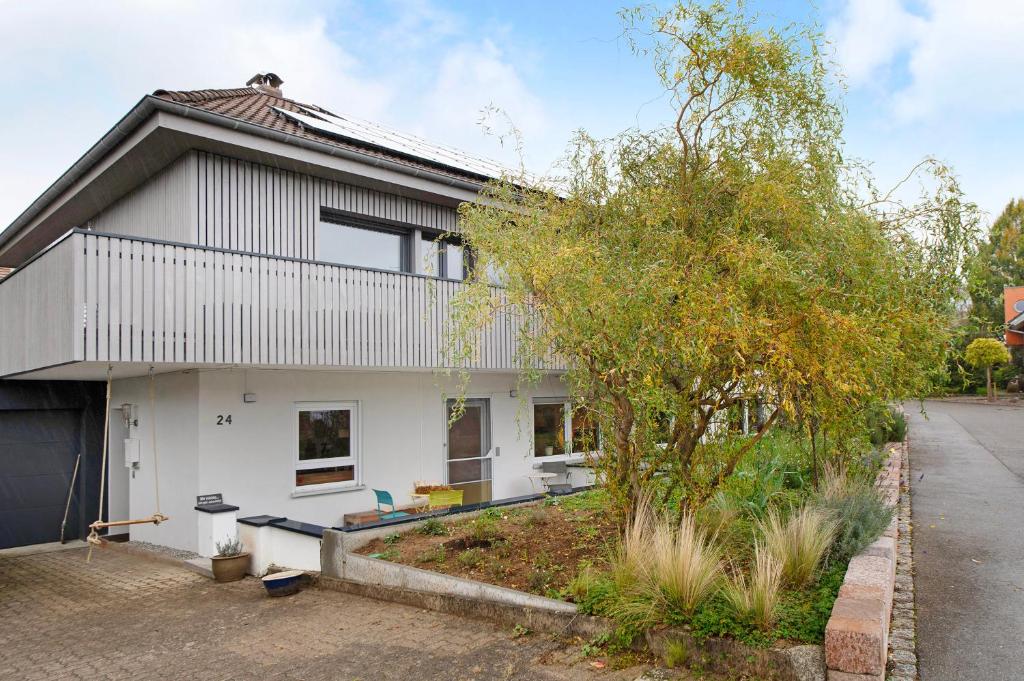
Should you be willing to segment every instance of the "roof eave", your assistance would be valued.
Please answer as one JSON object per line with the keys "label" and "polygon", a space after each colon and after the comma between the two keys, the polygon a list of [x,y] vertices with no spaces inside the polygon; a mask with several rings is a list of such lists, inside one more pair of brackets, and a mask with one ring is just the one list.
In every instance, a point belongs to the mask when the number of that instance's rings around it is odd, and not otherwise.
{"label": "roof eave", "polygon": [[136,130],[157,110],[187,118],[191,118],[229,129],[236,130],[331,156],[352,160],[372,166],[386,168],[409,176],[427,179],[433,182],[475,192],[481,189],[484,182],[457,178],[443,172],[437,172],[378,157],[374,155],[311,140],[288,133],[151,95],[146,95],[101,138],[0,233],[0,251],[39,216],[44,210]]}

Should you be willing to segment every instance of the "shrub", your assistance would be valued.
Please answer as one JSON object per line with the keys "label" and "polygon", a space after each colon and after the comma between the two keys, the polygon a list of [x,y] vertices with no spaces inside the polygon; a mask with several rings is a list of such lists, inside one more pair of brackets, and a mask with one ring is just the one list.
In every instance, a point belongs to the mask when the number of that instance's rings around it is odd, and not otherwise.
{"label": "shrub", "polygon": [[448,527],[441,521],[437,518],[428,518],[417,530],[419,533],[430,536],[446,536],[450,533]]}
{"label": "shrub", "polygon": [[818,567],[831,545],[836,532],[836,523],[826,512],[810,506],[804,506],[792,514],[788,519],[784,519],[780,513],[774,510],[770,512],[760,526],[767,550],[781,563],[783,576],[786,582],[799,587],[810,583],[816,575]]}
{"label": "shrub", "polygon": [[907,425],[905,416],[900,410],[880,404],[875,404],[868,409],[865,418],[869,436],[873,445],[879,447],[889,442],[898,442],[904,440]]}
{"label": "shrub", "polygon": [[741,571],[729,579],[723,589],[723,595],[735,614],[742,619],[754,622],[762,631],[768,631],[772,626],[778,604],[782,582],[782,563],[771,554],[761,542],[756,542],[754,550],[754,559],[749,578]]}
{"label": "shrub", "polygon": [[867,483],[859,482],[848,484],[842,494],[822,497],[816,502],[818,506],[828,512],[834,520],[837,526],[835,536],[829,555],[829,563],[844,563],[859,552],[882,534],[892,520],[892,510],[886,506],[875,488]]}

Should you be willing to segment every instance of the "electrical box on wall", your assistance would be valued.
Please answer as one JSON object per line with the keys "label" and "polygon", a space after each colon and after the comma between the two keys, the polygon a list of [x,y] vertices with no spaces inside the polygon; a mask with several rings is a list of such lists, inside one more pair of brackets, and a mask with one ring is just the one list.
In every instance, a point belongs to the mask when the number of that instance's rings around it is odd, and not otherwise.
{"label": "electrical box on wall", "polygon": [[133,438],[126,438],[124,441],[124,448],[125,466],[129,468],[137,467],[140,462],[141,455],[140,450],[140,440]]}

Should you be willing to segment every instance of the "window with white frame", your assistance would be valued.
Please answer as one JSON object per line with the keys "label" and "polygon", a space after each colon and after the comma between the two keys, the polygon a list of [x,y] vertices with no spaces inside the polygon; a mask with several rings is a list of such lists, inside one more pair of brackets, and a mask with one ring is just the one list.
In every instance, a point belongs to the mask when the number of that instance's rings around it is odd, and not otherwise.
{"label": "window with white frame", "polygon": [[597,427],[584,409],[573,409],[570,402],[562,398],[536,398],[533,405],[533,427],[534,457],[545,457],[583,453],[597,450],[599,444]]}
{"label": "window with white frame", "polygon": [[314,490],[357,485],[359,480],[359,449],[357,404],[352,402],[327,402],[323,403],[300,403],[296,405],[297,431],[297,448],[295,464],[295,487],[301,490]]}

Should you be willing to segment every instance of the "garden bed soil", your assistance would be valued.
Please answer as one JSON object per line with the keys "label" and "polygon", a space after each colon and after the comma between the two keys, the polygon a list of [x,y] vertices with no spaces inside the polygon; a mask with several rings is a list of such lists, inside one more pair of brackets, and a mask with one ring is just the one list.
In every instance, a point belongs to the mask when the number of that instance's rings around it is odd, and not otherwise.
{"label": "garden bed soil", "polygon": [[[358,554],[371,555],[395,562],[550,597],[563,598],[562,592],[576,574],[581,564],[600,564],[606,560],[617,537],[617,528],[594,491],[567,497],[563,497],[523,507],[495,509],[473,520],[444,523],[445,535],[426,534],[420,529],[376,539],[358,550]],[[435,522],[431,528],[440,528]]]}

